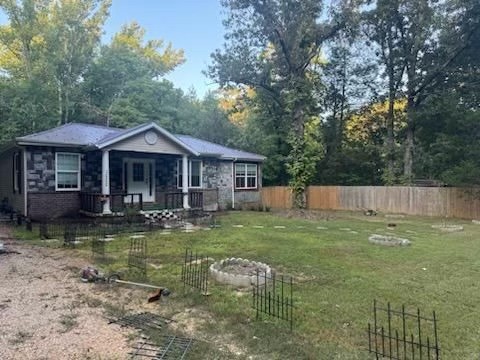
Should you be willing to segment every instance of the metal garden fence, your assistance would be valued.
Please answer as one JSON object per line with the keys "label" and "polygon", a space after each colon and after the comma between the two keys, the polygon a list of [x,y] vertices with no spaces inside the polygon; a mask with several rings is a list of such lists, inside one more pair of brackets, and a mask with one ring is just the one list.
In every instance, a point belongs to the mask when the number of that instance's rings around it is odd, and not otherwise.
{"label": "metal garden fence", "polygon": [[256,318],[258,319],[261,313],[267,314],[269,316],[281,319],[289,322],[291,331],[293,328],[294,315],[293,294],[293,278],[291,277],[285,279],[283,275],[277,278],[275,274],[270,275],[265,272],[256,271],[256,280],[253,289],[252,306],[256,311]]}
{"label": "metal garden fence", "polygon": [[394,310],[388,302],[386,308],[379,307],[375,299],[373,305],[373,325],[368,322],[368,348],[369,352],[375,354],[376,359],[386,358],[399,360],[430,359],[440,360],[440,349],[438,340],[437,321],[435,310],[432,313],[432,317],[423,316],[418,308],[415,313],[408,313],[403,304],[401,310]]}
{"label": "metal garden fence", "polygon": [[147,277],[147,238],[130,238],[130,247],[128,257],[128,266],[135,269],[139,270],[143,278]]}
{"label": "metal garden fence", "polygon": [[209,258],[195,253],[194,257],[192,250],[186,249],[184,259],[183,266],[182,264],[181,280],[184,284],[184,286],[189,285],[190,287],[198,289],[202,294],[207,295],[208,293],[209,262]]}

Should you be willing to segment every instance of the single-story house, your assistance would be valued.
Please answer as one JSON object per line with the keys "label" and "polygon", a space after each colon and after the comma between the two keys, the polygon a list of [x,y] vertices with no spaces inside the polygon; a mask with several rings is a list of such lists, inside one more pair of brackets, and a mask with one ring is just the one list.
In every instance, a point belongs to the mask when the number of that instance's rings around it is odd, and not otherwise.
{"label": "single-story house", "polygon": [[35,219],[75,216],[81,213],[98,216],[123,213],[128,206],[145,210],[154,209],[197,209],[212,210],[242,207],[245,203],[252,204],[260,201],[261,177],[261,166],[264,156],[227,147],[185,135],[175,135],[152,122],[127,129],[123,129],[80,123],[70,123],[52,129],[17,138],[0,152],[0,200],[17,213]]}

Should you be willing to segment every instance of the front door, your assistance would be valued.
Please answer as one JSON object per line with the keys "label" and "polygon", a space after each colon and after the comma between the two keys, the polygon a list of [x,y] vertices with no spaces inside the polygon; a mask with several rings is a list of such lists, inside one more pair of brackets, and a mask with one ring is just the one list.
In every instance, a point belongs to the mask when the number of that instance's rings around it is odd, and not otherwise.
{"label": "front door", "polygon": [[[136,194],[141,193],[142,195],[143,202],[155,202],[154,163],[154,161],[150,159],[126,159],[124,163],[124,178],[126,182],[126,190],[128,194]],[[139,197],[134,197],[134,202],[139,202]],[[128,196],[125,201],[130,201]]]}

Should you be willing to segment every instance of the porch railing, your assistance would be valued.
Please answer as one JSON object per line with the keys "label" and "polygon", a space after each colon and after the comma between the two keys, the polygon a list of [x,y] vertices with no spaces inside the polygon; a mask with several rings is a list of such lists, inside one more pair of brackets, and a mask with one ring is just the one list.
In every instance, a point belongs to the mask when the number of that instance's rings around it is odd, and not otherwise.
{"label": "porch railing", "polygon": [[[168,209],[179,209],[183,208],[183,192],[173,191],[175,192],[169,192],[165,193],[165,207]],[[191,208],[203,208],[203,191],[190,191],[188,195],[189,195],[189,204]]]}
{"label": "porch railing", "polygon": [[123,212],[127,207],[136,208],[139,210],[143,210],[143,198],[141,193],[116,193],[108,195],[104,195],[100,193],[90,192],[80,192],[80,204],[81,210],[89,213],[98,214],[103,212],[103,204],[109,197],[110,203],[110,208],[112,212]]}
{"label": "porch railing", "polygon": [[201,191],[191,191],[193,192],[189,192],[189,204],[191,208],[203,208],[203,192]]}
{"label": "porch railing", "polygon": [[[143,197],[141,193],[115,193],[108,195],[102,195],[101,193],[93,192],[80,192],[80,205],[82,211],[93,214],[101,214],[103,211],[103,204],[108,198],[110,201],[110,208],[112,212],[123,212],[128,208],[143,210],[146,206],[143,201]],[[180,191],[164,192],[164,203],[161,202],[155,203],[166,209],[179,209],[183,208],[183,193]],[[189,204],[192,209],[203,209],[205,198],[203,189],[199,191],[189,191]],[[207,202],[212,201],[211,196],[207,195]],[[218,196],[215,196],[215,201],[217,201]]]}

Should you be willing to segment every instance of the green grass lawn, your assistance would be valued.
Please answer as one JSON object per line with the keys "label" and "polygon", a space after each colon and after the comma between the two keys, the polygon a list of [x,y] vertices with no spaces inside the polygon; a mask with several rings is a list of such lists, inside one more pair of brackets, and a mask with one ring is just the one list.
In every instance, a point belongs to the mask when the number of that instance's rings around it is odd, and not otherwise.
{"label": "green grass lawn", "polygon": [[[233,343],[238,350],[238,358],[267,359],[373,359],[368,353],[367,323],[373,321],[372,307],[373,299],[398,309],[404,304],[412,312],[419,308],[427,317],[436,310],[442,359],[478,359],[480,354],[480,291],[478,287],[480,276],[480,226],[466,221],[449,220],[448,224],[463,224],[465,231],[446,234],[430,225],[443,223],[441,219],[407,217],[399,219],[386,218],[382,216],[371,217],[348,213],[332,213],[328,219],[312,220],[282,217],[273,213],[249,212],[232,212],[220,217],[221,228],[190,233],[174,232],[170,235],[148,234],[149,263],[163,267],[156,269],[152,266],[148,268],[149,283],[166,285],[174,292],[163,310],[171,315],[186,308],[197,309],[209,317],[198,330],[198,337],[207,340],[202,346],[206,349],[192,353],[190,358],[226,358],[216,350],[222,341]],[[283,321],[263,317],[258,322],[251,306],[251,294],[242,295],[228,287],[212,283],[210,287],[211,296],[205,297],[183,291],[183,285],[179,280],[185,247],[218,260],[229,257],[239,257],[267,263],[279,273],[294,276],[295,323],[293,333]],[[101,266],[107,272],[125,268],[128,251],[128,236],[108,244],[107,252],[115,255],[115,263]],[[392,234],[412,240],[410,247],[383,247],[368,243],[368,235],[375,234]],[[395,230],[387,230],[386,223],[397,223]],[[77,250],[89,256],[89,248]]]}

